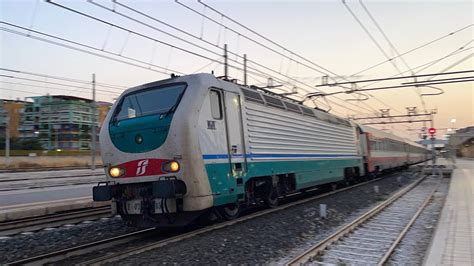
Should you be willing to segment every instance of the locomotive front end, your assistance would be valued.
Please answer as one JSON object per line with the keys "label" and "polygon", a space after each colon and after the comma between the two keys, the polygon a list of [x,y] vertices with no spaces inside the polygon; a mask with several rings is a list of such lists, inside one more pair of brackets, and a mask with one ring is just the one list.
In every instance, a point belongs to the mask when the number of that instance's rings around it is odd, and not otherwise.
{"label": "locomotive front end", "polygon": [[186,155],[191,153],[193,139],[186,132],[193,126],[187,108],[192,106],[192,94],[187,101],[185,96],[190,86],[185,79],[176,78],[164,81],[152,83],[127,90],[117,101],[108,114],[100,133],[100,147],[107,180],[92,189],[94,201],[106,201],[111,200],[113,210],[120,215],[127,224],[139,227],[162,226],[181,226],[187,224],[194,218],[198,216],[204,207],[197,204],[185,204],[186,196],[200,195],[200,188],[189,184],[195,183],[196,175],[190,172],[192,158]]}

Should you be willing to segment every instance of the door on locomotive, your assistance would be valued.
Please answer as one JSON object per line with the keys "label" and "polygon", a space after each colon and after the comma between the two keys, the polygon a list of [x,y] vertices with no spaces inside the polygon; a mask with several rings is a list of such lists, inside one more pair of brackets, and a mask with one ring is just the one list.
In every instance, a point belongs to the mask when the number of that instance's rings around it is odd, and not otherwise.
{"label": "door on locomotive", "polygon": [[225,118],[227,133],[227,139],[228,153],[230,172],[232,176],[239,176],[245,173],[246,169],[246,159],[245,152],[246,152],[243,135],[243,131],[240,96],[239,94],[231,92],[225,92],[224,100],[225,112]]}
{"label": "door on locomotive", "polygon": [[233,203],[222,205],[217,207],[219,214],[225,219],[233,219],[239,216],[240,212],[240,207],[238,202],[240,194],[243,200],[243,177],[247,171],[246,158],[246,152],[243,131],[243,123],[242,119],[240,95],[237,93],[226,91],[220,89],[212,88],[210,97],[214,97],[214,105],[217,100],[222,108],[222,120],[224,120],[226,153],[228,174],[220,177],[219,190],[226,194],[226,197]]}

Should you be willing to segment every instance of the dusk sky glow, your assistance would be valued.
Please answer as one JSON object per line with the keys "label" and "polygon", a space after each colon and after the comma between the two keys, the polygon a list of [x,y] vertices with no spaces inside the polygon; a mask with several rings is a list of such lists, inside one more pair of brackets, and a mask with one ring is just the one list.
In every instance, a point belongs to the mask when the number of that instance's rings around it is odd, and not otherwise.
{"label": "dusk sky glow", "polygon": [[[98,82],[129,87],[169,77],[155,66],[188,74],[214,71],[217,77],[223,74],[223,65],[158,43],[156,39],[221,62],[221,48],[225,42],[230,51],[241,56],[246,53],[250,60],[281,74],[274,74],[285,83],[284,90],[290,91],[295,85],[301,95],[316,90],[314,86],[321,83],[321,73],[297,63],[297,57],[222,17],[196,1],[179,1],[184,4],[224,24],[227,28],[216,25],[173,1],[118,1],[124,4],[198,37],[202,41],[135,13],[110,1],[98,0],[94,2],[153,26],[155,30],[86,1],[54,0],[59,4],[110,22],[148,37],[144,37],[106,25],[41,0],[0,0],[0,21],[49,34],[96,48],[80,48],[87,51],[136,64],[131,65],[41,41],[36,38],[54,39],[1,23],[1,42],[0,67],[4,68],[88,81],[95,72]],[[472,1],[363,1],[394,46],[401,54],[461,29],[465,29],[403,56],[406,64],[398,58],[350,78],[351,74],[388,60],[353,17],[341,1],[202,1],[275,42],[336,74],[353,80],[389,77],[400,74],[396,68],[410,76],[407,65],[417,74],[435,73],[449,71],[473,70],[474,5]],[[474,125],[474,82],[438,85],[445,93],[439,96],[423,97],[427,110],[436,109],[435,126],[439,128],[457,128]],[[433,89],[423,88],[417,92],[414,87],[394,90],[371,91],[369,100],[362,102],[344,100],[355,96],[344,94],[328,97],[333,113],[342,116],[368,114],[383,108],[390,108],[393,115],[404,113],[407,106],[417,106],[419,110],[423,109],[418,93],[430,93]],[[0,76],[0,98],[11,99],[47,94],[68,94],[89,98],[91,93],[89,85],[0,71],[0,75],[28,78],[36,81]],[[372,35],[389,57],[395,57],[396,53],[371,21],[360,2],[349,0],[345,2]],[[398,130],[415,140],[418,132],[405,130],[421,128],[422,124],[412,124],[377,126],[381,128]],[[122,89],[101,87],[97,99],[112,102]],[[235,29],[293,59],[289,59],[261,47],[228,29]],[[250,84],[261,85],[267,83],[266,78],[250,74]],[[411,79],[377,83],[371,86],[398,85]],[[242,80],[242,71],[231,68],[230,77]],[[241,57],[230,55],[231,64],[238,65],[242,63]],[[447,57],[426,68],[418,67],[443,57]],[[323,91],[328,93],[341,89],[322,87]],[[175,38],[155,29],[160,29],[180,38]],[[52,82],[81,87],[65,87]],[[250,67],[259,68],[257,64],[249,63]],[[327,107],[325,102],[317,102],[323,107]],[[442,75],[433,79],[449,78]],[[206,51],[194,45],[205,47]],[[474,76],[470,73],[463,76]]]}

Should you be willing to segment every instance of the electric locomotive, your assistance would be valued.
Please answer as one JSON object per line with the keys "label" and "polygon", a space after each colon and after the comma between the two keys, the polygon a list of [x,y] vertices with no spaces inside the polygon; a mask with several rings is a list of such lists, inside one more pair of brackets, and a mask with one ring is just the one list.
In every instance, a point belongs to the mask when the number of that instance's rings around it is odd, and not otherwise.
{"label": "electric locomotive", "polygon": [[113,105],[105,120],[100,133],[100,145],[107,181],[93,188],[93,196],[96,201],[112,200],[113,209],[129,224],[140,227],[157,226],[182,226],[190,223],[203,214],[213,211],[224,219],[236,218],[243,207],[263,203],[271,207],[276,206],[280,196],[324,184],[349,181],[359,178],[371,171],[369,142],[362,128],[351,122],[320,110],[307,107],[293,100],[256,87],[251,88],[220,79],[208,74],[193,74],[150,83],[126,90]]}

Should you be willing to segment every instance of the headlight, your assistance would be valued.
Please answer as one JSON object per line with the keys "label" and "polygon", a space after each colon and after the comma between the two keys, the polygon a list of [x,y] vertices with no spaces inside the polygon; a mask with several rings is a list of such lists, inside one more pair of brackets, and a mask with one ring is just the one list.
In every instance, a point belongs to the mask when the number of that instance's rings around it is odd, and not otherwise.
{"label": "headlight", "polygon": [[165,163],[163,166],[163,170],[166,172],[171,173],[178,172],[180,170],[180,166],[178,162],[176,161],[172,161]]}
{"label": "headlight", "polygon": [[112,177],[116,178],[122,176],[124,174],[124,170],[122,168],[116,167],[111,167],[109,170],[109,175]]}

